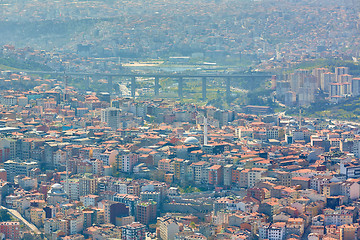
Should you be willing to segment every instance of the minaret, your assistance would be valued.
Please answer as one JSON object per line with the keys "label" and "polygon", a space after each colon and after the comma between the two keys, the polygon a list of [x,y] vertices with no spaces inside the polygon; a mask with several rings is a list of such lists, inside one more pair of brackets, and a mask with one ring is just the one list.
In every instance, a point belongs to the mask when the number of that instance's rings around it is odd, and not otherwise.
{"label": "minaret", "polygon": [[67,77],[65,70],[64,73],[64,86],[65,84],[64,89],[63,101],[66,102],[67,100],[67,95],[68,81],[68,75]]}
{"label": "minaret", "polygon": [[208,135],[207,130],[207,119],[208,118],[204,117],[204,145],[207,145],[208,143],[208,138],[207,133]]}
{"label": "minaret", "polygon": [[69,171],[68,166],[68,156],[69,158],[68,153],[68,149],[66,149],[66,185],[65,190],[66,194],[69,194],[70,190],[69,192],[69,178],[68,169]]}

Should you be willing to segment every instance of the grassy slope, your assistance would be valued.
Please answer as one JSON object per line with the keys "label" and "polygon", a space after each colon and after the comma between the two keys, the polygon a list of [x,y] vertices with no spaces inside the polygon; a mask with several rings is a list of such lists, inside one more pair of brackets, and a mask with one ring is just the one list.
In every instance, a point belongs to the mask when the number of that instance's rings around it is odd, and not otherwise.
{"label": "grassy slope", "polygon": [[10,58],[0,57],[0,69],[3,70],[36,70],[51,71],[51,68],[36,62],[30,61],[20,61],[13,58]]}
{"label": "grassy slope", "polygon": [[317,104],[312,106],[304,111],[304,115],[311,117],[322,118],[331,118],[336,119],[356,121],[360,121],[360,100],[359,96],[354,98],[350,98],[338,104],[326,104],[328,105],[321,104]]}

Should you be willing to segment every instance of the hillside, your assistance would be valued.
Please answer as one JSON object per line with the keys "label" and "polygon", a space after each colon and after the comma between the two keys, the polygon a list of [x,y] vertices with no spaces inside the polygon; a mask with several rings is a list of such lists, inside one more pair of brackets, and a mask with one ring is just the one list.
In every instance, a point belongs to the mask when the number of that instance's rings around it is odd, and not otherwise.
{"label": "hillside", "polygon": [[0,70],[25,70],[44,71],[49,71],[53,70],[49,67],[33,61],[28,60],[24,61],[22,61],[12,58],[4,57],[0,57]]}
{"label": "hillside", "polygon": [[[354,97],[346,100],[338,104],[332,104],[328,103],[325,99],[318,99],[316,103],[313,103],[310,107],[302,109],[302,115],[306,117],[319,118],[328,118],[341,120],[356,121],[360,121],[360,97]],[[298,114],[299,110],[296,107],[296,109],[287,110],[287,114],[291,115]]]}

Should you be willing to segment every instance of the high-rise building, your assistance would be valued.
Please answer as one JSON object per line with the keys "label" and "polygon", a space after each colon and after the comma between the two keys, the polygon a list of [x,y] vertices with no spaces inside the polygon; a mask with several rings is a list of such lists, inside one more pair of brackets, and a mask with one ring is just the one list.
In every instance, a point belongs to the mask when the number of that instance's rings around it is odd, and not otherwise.
{"label": "high-rise building", "polygon": [[316,86],[316,78],[312,76],[308,76],[306,77],[305,77],[303,82],[303,86],[298,89],[298,101],[300,106],[307,105],[309,105],[315,101],[315,92],[317,87]]}
{"label": "high-rise building", "polygon": [[115,166],[116,164],[116,169],[122,172],[132,172],[134,166],[138,161],[138,155],[127,150],[121,150],[123,151],[119,151],[118,155],[116,157]]}
{"label": "high-rise building", "polygon": [[102,109],[101,114],[101,122],[103,122],[107,123],[108,126],[112,128],[112,130],[115,130],[119,128],[119,126],[121,118],[121,110],[116,108],[110,107],[111,108]]}
{"label": "high-rise building", "polygon": [[252,168],[254,169],[250,169],[249,173],[248,171],[248,175],[247,178],[248,176],[247,183],[248,187],[254,187],[257,182],[259,182],[262,176],[262,172],[263,172],[261,169],[257,168]]}
{"label": "high-rise building", "polygon": [[136,210],[136,220],[141,223],[147,225],[153,223],[155,223],[157,218],[157,203],[153,201],[150,201],[146,202],[141,202],[137,205]]}
{"label": "high-rise building", "polygon": [[330,84],[335,82],[336,81],[336,77],[334,73],[328,72],[324,72],[326,73],[322,73],[321,76],[320,84],[321,90],[323,90],[325,92],[329,92],[330,90]]}
{"label": "high-rise building", "polygon": [[80,213],[74,213],[69,215],[64,219],[68,221],[69,227],[69,234],[71,235],[79,233],[83,230],[84,224],[84,215]]}
{"label": "high-rise building", "polygon": [[118,202],[123,203],[127,206],[129,207],[129,214],[134,216],[135,214],[136,216],[136,206],[139,202],[139,197],[133,195],[127,194],[118,194],[114,195],[114,201]]}
{"label": "high-rise building", "polygon": [[286,106],[290,106],[290,107],[295,105],[296,101],[296,96],[295,92],[291,91],[287,91],[289,92],[285,93],[285,104]]}
{"label": "high-rise building", "polygon": [[277,98],[282,98],[287,92],[291,90],[291,87],[290,82],[286,81],[278,81],[276,87]]}
{"label": "high-rise building", "polygon": [[352,91],[352,95],[355,96],[359,96],[360,94],[360,78],[352,78],[352,85],[351,83]]}
{"label": "high-rise building", "polygon": [[347,67],[336,67],[335,70],[336,82],[339,82],[339,77],[340,75],[349,74],[349,68]]}
{"label": "high-rise building", "polygon": [[204,161],[198,161],[200,162],[192,163],[190,166],[190,176],[191,180],[198,184],[207,183],[208,181],[208,170],[207,172],[209,165],[210,164]]}
{"label": "high-rise building", "polygon": [[0,162],[4,162],[10,159],[10,142],[5,139],[1,139],[3,140],[0,140]]}
{"label": "high-rise building", "polygon": [[111,223],[115,225],[116,223],[116,218],[124,217],[129,216],[129,207],[125,205],[127,204],[111,201],[107,201],[103,204],[104,208],[104,219],[105,223]]}
{"label": "high-rise building", "polygon": [[82,196],[88,195],[90,194],[94,194],[96,191],[96,179],[85,176],[83,178],[79,179],[79,195]]}
{"label": "high-rise building", "polygon": [[330,96],[340,96],[341,94],[341,84],[339,83],[331,83],[330,86]]}
{"label": "high-rise building", "polygon": [[94,224],[96,219],[96,214],[94,210],[87,209],[82,211],[84,218],[84,227],[85,229],[92,226],[93,222]]}
{"label": "high-rise building", "polygon": [[321,87],[321,78],[322,74],[327,72],[330,71],[326,68],[315,68],[314,70],[313,68],[312,74],[316,79],[316,87],[319,88]]}
{"label": "high-rise building", "polygon": [[100,176],[104,175],[103,174],[103,162],[101,160],[97,159],[94,161],[92,161],[93,174]]}
{"label": "high-rise building", "polygon": [[352,81],[352,75],[346,74],[342,74],[344,75],[339,75],[338,78],[338,82],[341,83],[351,83]]}
{"label": "high-rise building", "polygon": [[210,167],[208,171],[209,175],[208,183],[212,185],[220,186],[223,185],[223,167],[220,165],[214,165]]}
{"label": "high-rise building", "polygon": [[345,97],[351,95],[352,93],[351,84],[348,82],[343,82],[341,85],[341,95]]}
{"label": "high-rise building", "polygon": [[180,232],[180,228],[178,224],[173,218],[164,216],[166,217],[159,217],[158,219],[157,226],[159,229],[159,238],[163,240],[174,240],[176,233]]}
{"label": "high-rise building", "polygon": [[299,90],[299,88],[303,86],[305,78],[310,76],[310,71],[308,70],[303,69],[299,69],[290,75],[290,80],[291,90],[297,93]]}
{"label": "high-rise building", "polygon": [[60,149],[58,150],[57,151],[53,153],[53,162],[55,167],[64,166],[66,165],[66,163],[68,156],[67,152],[63,150]]}
{"label": "high-rise building", "polygon": [[80,194],[79,179],[70,179],[64,183],[65,187],[65,191],[68,195],[71,200],[79,200]]}
{"label": "high-rise building", "polygon": [[38,163],[34,161],[23,162],[19,162],[11,160],[9,160],[4,163],[4,168],[7,172],[7,177],[9,181],[13,181],[14,177],[18,175],[24,175],[29,176],[30,170],[38,167]]}
{"label": "high-rise building", "polygon": [[223,167],[224,171],[223,169],[223,182],[224,186],[231,186],[232,182],[232,172],[234,168],[234,165],[232,164],[228,164]]}

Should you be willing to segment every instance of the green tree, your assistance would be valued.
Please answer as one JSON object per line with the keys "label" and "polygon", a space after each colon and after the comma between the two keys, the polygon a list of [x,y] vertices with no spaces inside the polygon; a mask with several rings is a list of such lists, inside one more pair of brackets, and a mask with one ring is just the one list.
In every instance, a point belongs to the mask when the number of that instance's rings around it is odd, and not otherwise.
{"label": "green tree", "polygon": [[164,181],[164,177],[165,173],[164,172],[159,170],[154,170],[156,171],[152,171],[150,176],[151,180],[156,181]]}
{"label": "green tree", "polygon": [[0,209],[0,221],[3,222],[10,221],[11,219],[11,217],[7,210],[4,209]]}

